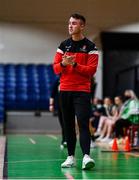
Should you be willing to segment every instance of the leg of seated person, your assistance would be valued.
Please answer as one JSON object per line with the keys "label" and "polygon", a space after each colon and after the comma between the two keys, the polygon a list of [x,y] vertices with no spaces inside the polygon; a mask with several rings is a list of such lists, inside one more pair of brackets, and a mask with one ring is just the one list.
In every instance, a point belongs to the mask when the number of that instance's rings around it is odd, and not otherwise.
{"label": "leg of seated person", "polygon": [[103,134],[102,134],[104,138],[103,138],[99,141],[103,142],[107,142],[111,141],[111,129],[113,128],[109,129],[111,127],[110,124],[111,121],[108,117],[105,122],[105,124],[103,130]]}
{"label": "leg of seated person", "polygon": [[101,132],[101,136],[105,137],[107,132],[107,129],[108,127],[106,122],[103,126],[103,128]]}
{"label": "leg of seated person", "polygon": [[98,127],[96,133],[96,134],[100,134],[100,133],[105,121],[107,118],[106,116],[101,116],[99,122]]}
{"label": "leg of seated person", "polygon": [[[107,134],[108,125],[107,121],[110,119],[106,118],[103,125],[102,129],[100,133],[100,136],[95,140],[98,141],[103,141],[104,139],[104,141],[108,139],[106,136]],[[105,140],[105,138],[106,138],[106,139]]]}
{"label": "leg of seated person", "polygon": [[105,135],[109,138],[110,138],[113,130],[114,121],[112,120],[108,120],[110,121],[107,121],[108,128],[107,131],[107,135]]}

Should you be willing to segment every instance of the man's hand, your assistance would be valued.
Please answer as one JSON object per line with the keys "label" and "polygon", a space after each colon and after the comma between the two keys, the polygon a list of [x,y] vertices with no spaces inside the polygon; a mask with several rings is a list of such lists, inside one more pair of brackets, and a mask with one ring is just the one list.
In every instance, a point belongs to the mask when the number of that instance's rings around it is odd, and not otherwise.
{"label": "man's hand", "polygon": [[75,55],[71,56],[64,54],[64,56],[62,58],[62,64],[63,66],[72,65],[72,67],[75,63]]}

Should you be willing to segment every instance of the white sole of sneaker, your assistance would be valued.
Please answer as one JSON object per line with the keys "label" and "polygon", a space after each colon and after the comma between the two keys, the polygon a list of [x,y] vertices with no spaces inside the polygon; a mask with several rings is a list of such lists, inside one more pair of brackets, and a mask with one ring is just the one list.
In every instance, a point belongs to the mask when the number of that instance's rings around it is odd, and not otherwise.
{"label": "white sole of sneaker", "polygon": [[73,164],[73,165],[61,166],[61,168],[71,168],[77,166]]}

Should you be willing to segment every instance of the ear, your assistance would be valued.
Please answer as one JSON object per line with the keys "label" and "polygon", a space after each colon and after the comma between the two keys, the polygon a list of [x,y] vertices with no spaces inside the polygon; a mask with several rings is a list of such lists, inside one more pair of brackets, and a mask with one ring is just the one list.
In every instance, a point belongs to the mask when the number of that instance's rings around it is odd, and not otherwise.
{"label": "ear", "polygon": [[81,28],[82,30],[86,27],[85,26],[84,24],[81,24]]}

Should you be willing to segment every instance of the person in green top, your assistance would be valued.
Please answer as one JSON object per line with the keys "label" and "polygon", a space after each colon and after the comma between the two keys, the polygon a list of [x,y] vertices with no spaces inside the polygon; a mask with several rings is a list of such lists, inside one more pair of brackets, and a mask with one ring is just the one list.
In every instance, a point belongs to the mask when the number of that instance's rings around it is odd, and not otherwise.
{"label": "person in green top", "polygon": [[124,94],[125,100],[125,101],[122,107],[120,112],[119,119],[116,121],[114,131],[115,129],[115,134],[116,138],[124,137],[124,128],[128,128],[130,125],[135,124],[139,124],[139,101],[134,92],[132,91],[134,90],[125,90]]}

